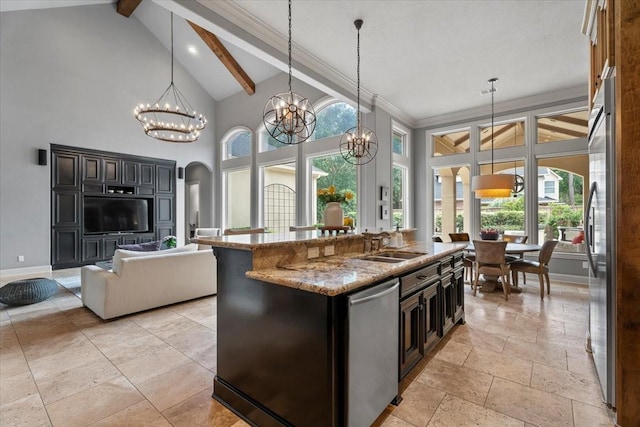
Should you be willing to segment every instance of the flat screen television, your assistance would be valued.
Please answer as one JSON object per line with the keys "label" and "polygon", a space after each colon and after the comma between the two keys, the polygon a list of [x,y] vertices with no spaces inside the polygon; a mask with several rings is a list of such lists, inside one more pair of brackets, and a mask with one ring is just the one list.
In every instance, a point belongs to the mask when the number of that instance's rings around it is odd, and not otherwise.
{"label": "flat screen television", "polygon": [[153,222],[150,216],[153,212],[151,199],[120,198],[100,197],[84,197],[84,234],[101,234],[121,232],[146,232],[150,231],[150,226]]}

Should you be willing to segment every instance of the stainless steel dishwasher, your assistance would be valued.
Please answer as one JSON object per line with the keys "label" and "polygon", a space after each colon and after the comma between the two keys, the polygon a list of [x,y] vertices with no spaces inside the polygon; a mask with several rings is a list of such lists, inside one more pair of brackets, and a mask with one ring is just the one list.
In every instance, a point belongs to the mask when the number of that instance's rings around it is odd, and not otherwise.
{"label": "stainless steel dishwasher", "polygon": [[385,408],[398,395],[399,331],[399,280],[392,280],[349,296],[348,383],[348,427],[369,427]]}

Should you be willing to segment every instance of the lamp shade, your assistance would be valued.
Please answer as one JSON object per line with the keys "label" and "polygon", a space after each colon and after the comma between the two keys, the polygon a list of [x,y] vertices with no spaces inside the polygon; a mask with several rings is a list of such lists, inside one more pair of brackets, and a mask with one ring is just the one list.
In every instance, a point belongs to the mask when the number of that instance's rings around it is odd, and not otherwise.
{"label": "lamp shade", "polygon": [[501,198],[510,197],[511,193],[513,190],[515,182],[515,177],[511,174],[492,174],[490,175],[480,175],[472,177],[472,189],[475,193],[476,198]]}

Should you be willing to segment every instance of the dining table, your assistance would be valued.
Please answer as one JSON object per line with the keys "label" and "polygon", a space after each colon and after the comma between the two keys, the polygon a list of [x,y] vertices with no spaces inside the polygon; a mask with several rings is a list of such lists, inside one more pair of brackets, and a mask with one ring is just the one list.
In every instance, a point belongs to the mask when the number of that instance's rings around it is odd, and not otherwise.
{"label": "dining table", "polygon": [[[534,252],[539,252],[542,246],[534,244],[514,243],[508,242],[504,253],[511,255],[517,255],[522,259],[525,253]],[[497,288],[502,289],[502,284],[498,276],[490,276],[486,274],[482,276],[484,280],[481,287],[481,292],[494,292]],[[465,249],[467,253],[472,254],[476,251],[472,242],[470,242]],[[516,286],[511,285],[510,289],[512,293],[521,293],[522,289]]]}

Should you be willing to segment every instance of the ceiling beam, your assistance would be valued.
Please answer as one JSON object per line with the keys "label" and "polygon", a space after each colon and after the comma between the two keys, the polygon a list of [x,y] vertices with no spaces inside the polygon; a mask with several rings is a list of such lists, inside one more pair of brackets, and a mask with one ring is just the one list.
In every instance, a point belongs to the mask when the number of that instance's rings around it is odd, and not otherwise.
{"label": "ceiling beam", "polygon": [[[499,136],[512,129],[516,124],[514,123],[509,123],[505,125],[505,126],[498,130],[493,132],[494,141]],[[486,143],[491,141],[492,134],[491,136],[490,132],[486,137],[481,139],[481,145],[483,145]],[[488,128],[484,128],[489,130],[491,129],[489,126]]]}
{"label": "ceiling beam", "polygon": [[212,33],[188,20],[187,21],[188,23],[217,57],[249,95],[253,95],[255,92],[255,84],[216,36]]}
{"label": "ceiling beam", "polygon": [[552,121],[555,119],[557,121],[568,123],[584,127],[588,127],[588,122],[586,119],[582,119],[563,115],[561,115],[557,116],[548,117],[545,119]]}
{"label": "ceiling beam", "polygon": [[143,0],[118,0],[117,5],[117,12],[122,15],[128,18],[134,11],[141,2]]}
{"label": "ceiling beam", "polygon": [[572,130],[560,127],[550,125],[543,123],[538,123],[538,127],[542,129],[557,133],[571,136],[577,138],[581,138],[586,137],[584,132]]}

